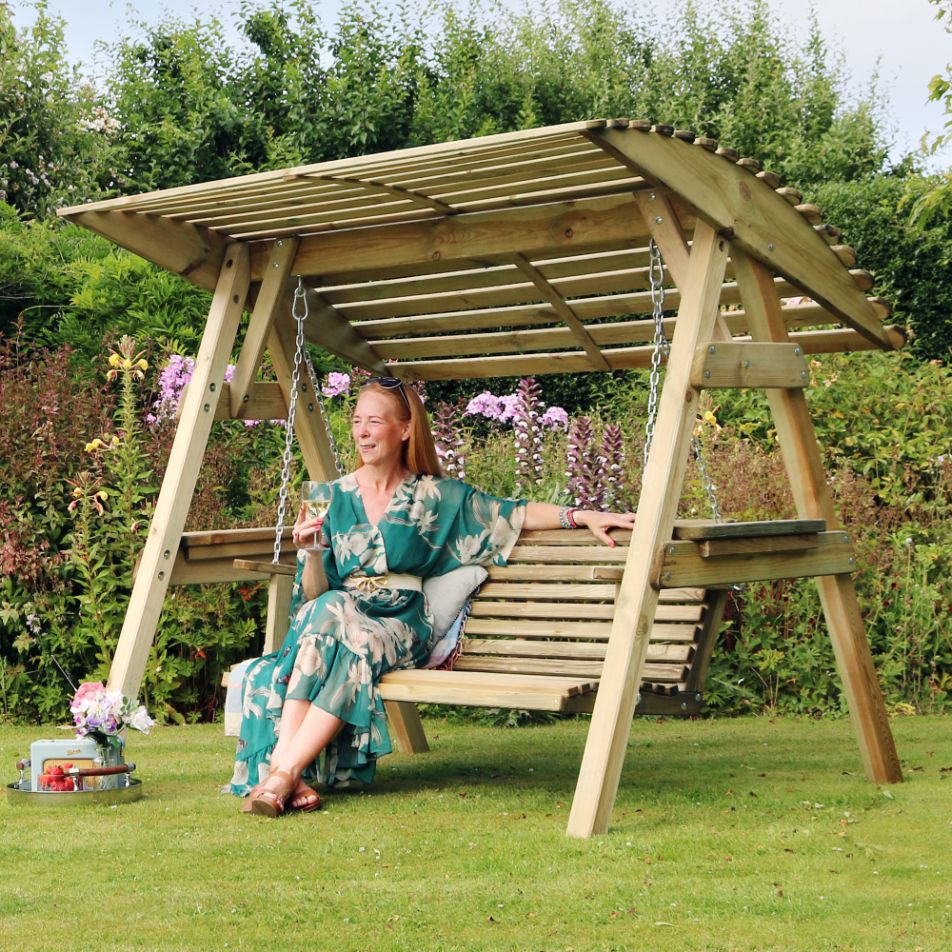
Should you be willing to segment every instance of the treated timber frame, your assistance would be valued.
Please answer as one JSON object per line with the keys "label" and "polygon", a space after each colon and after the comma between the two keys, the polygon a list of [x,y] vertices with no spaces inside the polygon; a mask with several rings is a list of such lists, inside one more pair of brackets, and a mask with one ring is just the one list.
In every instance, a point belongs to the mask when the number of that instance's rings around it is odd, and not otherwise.
{"label": "treated timber frame", "polygon": [[[212,292],[209,316],[111,670],[110,685],[134,696],[143,676],[213,420],[283,415],[288,404],[294,344],[288,313],[296,279],[307,283],[310,299],[307,339],[367,370],[426,380],[639,368],[649,366],[653,330],[646,244],[655,239],[669,269],[664,330],[672,346],[635,527],[623,571],[603,570],[620,585],[568,827],[569,835],[584,837],[608,829],[660,591],[672,585],[722,584],[747,578],[816,576],[866,773],[876,783],[902,779],[850,574],[856,559],[836,519],[805,398],[809,354],[902,346],[902,329],[888,326],[889,304],[867,294],[872,280],[818,209],[756,164],[691,133],[625,120],[595,120],[229,179],[65,209],[60,214]],[[695,540],[674,534],[674,518],[700,392],[716,387],[762,387],[767,393],[800,520],[818,520],[817,529],[784,535]],[[334,474],[333,456],[307,379],[299,395],[296,429],[309,475],[327,479]],[[387,708],[400,742],[412,750],[425,750],[426,740],[413,702],[393,700]],[[289,579],[276,572],[268,637],[280,628]],[[223,381],[244,309],[251,313],[230,386]],[[264,354],[269,353],[277,383],[255,380]]]}

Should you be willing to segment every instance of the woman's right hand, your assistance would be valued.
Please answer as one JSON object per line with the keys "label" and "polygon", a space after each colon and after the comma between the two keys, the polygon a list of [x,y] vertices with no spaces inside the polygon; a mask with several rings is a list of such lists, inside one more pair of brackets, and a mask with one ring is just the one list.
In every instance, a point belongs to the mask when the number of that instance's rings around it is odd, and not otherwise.
{"label": "woman's right hand", "polygon": [[323,518],[313,518],[308,516],[307,506],[302,503],[292,530],[292,543],[299,548],[305,547],[310,549],[316,542],[320,542],[323,522]]}

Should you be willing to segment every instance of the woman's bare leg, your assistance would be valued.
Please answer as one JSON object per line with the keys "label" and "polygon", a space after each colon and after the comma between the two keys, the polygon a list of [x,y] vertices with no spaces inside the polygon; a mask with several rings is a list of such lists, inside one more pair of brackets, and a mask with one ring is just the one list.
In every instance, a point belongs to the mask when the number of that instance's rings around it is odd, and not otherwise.
{"label": "woman's bare leg", "polygon": [[271,765],[280,765],[280,761],[312,706],[310,701],[306,699],[293,699],[285,702],[282,709],[279,736],[271,755]]}
{"label": "woman's bare leg", "polygon": [[344,725],[345,721],[306,701],[308,708],[304,717],[288,743],[280,752],[276,746],[272,759],[272,765],[289,771],[298,777],[305,767],[316,759],[318,755],[334,738]]}

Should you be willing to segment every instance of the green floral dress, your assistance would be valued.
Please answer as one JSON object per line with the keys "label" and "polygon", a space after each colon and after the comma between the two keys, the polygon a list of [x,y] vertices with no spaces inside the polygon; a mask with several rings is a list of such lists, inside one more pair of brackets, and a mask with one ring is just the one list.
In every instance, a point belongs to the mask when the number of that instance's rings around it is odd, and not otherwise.
{"label": "green floral dress", "polygon": [[454,479],[412,475],[399,485],[377,526],[370,524],[364,509],[354,474],[321,486],[331,505],[323,527],[324,541],[331,547],[322,554],[329,590],[313,601],[303,601],[300,582],[305,558],[300,553],[289,632],[280,649],[251,663],[245,673],[242,698],[242,719],[231,791],[240,796],[268,775],[270,755],[279,734],[284,701],[303,698],[345,721],[345,726],[325,752],[324,763],[315,762],[305,776],[331,785],[354,778],[368,784],[373,779],[376,759],[392,750],[377,683],[391,669],[424,665],[431,649],[432,621],[423,592],[382,587],[370,592],[344,588],[344,580],[352,574],[378,576],[391,572],[433,577],[467,564],[504,564],[522,529],[526,503],[492,497]]}

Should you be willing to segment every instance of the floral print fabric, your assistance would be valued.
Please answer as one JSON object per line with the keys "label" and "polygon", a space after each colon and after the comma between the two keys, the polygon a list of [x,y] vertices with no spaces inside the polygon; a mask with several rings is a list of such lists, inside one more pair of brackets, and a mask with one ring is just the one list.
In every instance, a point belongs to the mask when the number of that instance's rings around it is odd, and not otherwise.
{"label": "floral print fabric", "polygon": [[300,552],[288,634],[280,649],[253,662],[247,669],[243,686],[242,719],[231,791],[242,796],[269,773],[270,755],[280,733],[281,713],[286,700],[305,699],[345,721],[344,727],[326,750],[323,763],[316,761],[305,776],[331,785],[354,778],[368,784],[373,778],[377,758],[392,750],[377,684],[386,671],[424,665],[432,647],[432,620],[423,592],[383,587],[367,592],[346,588],[345,581],[351,575],[383,576],[390,572],[432,577],[469,564],[504,564],[522,529],[526,503],[492,497],[454,479],[411,475],[398,486],[377,526],[372,525],[365,514],[356,477],[351,474],[320,488],[331,504],[322,530],[327,548],[322,558],[330,589],[313,601],[305,601],[300,588],[305,555]]}

